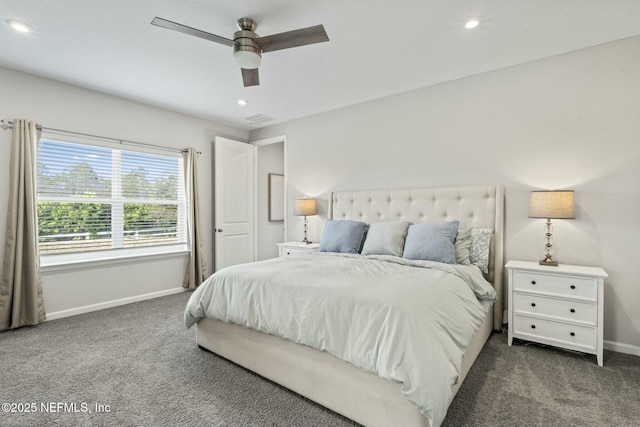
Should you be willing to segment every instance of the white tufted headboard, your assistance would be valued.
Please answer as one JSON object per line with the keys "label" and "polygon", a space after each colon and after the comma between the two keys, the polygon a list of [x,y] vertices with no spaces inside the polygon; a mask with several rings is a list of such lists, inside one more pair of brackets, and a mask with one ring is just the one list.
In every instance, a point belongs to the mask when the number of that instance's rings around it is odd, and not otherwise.
{"label": "white tufted headboard", "polygon": [[460,228],[489,228],[494,230],[491,243],[489,271],[487,278],[493,285],[497,294],[497,299],[494,305],[494,329],[499,330],[502,325],[504,229],[504,188],[500,185],[489,185],[485,186],[441,187],[398,190],[384,190],[341,192],[332,193],[329,210],[329,218],[337,220],[355,220],[369,223],[393,221],[408,221],[414,223],[425,222],[429,223],[456,220],[460,222]]}

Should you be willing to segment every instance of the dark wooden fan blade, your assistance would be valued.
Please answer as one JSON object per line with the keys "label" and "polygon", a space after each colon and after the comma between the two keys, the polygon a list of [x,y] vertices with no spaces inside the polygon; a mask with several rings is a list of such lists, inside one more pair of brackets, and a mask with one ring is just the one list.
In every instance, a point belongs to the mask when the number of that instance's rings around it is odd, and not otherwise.
{"label": "dark wooden fan blade", "polygon": [[253,40],[261,47],[263,52],[268,52],[301,46],[311,44],[329,41],[329,38],[322,24],[310,27],[257,38]]}
{"label": "dark wooden fan blade", "polygon": [[234,41],[226,38],[177,23],[162,18],[156,17],[151,21],[151,24],[183,33],[218,43],[228,46],[234,46]]}
{"label": "dark wooden fan blade", "polygon": [[259,72],[257,68],[255,69],[247,69],[241,68],[244,85],[246,87],[259,85]]}

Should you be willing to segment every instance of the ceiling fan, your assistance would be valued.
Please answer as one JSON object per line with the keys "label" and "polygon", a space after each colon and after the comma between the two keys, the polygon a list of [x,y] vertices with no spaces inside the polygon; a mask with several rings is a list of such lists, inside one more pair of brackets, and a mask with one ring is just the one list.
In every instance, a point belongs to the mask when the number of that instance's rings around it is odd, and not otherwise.
{"label": "ceiling fan", "polygon": [[242,71],[243,82],[245,87],[259,85],[259,77],[258,68],[261,62],[262,53],[329,41],[328,37],[323,25],[318,25],[262,37],[258,36],[255,32],[257,25],[256,21],[250,18],[241,18],[237,20],[238,31],[234,33],[233,40],[187,26],[161,18],[155,17],[150,24],[180,32],[232,47],[235,63],[241,67]]}

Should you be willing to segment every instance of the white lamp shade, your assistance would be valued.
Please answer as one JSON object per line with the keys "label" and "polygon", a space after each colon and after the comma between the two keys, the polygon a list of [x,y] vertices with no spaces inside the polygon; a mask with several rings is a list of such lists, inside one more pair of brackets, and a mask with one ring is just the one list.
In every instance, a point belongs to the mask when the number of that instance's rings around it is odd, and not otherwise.
{"label": "white lamp shade", "polygon": [[532,191],[531,193],[529,217],[534,218],[559,219],[575,219],[574,208],[574,190],[564,190],[562,191]]}
{"label": "white lamp shade", "polygon": [[295,199],[294,208],[294,215],[299,216],[309,216],[317,214],[317,206],[315,198],[299,198]]}
{"label": "white lamp shade", "polygon": [[261,57],[258,53],[247,50],[239,50],[233,53],[236,64],[242,68],[247,69],[255,69],[259,67],[261,63]]}

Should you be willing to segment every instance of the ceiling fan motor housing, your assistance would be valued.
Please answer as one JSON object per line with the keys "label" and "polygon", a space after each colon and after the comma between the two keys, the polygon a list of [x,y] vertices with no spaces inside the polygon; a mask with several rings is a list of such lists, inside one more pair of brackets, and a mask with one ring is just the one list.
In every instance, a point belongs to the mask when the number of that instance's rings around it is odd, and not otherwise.
{"label": "ceiling fan motor housing", "polygon": [[252,18],[242,18],[237,21],[237,23],[239,30],[234,33],[234,44],[233,53],[236,63],[245,69],[254,69],[259,67],[261,60],[262,51],[259,45],[253,40],[259,36],[254,32],[257,27],[257,23]]}

